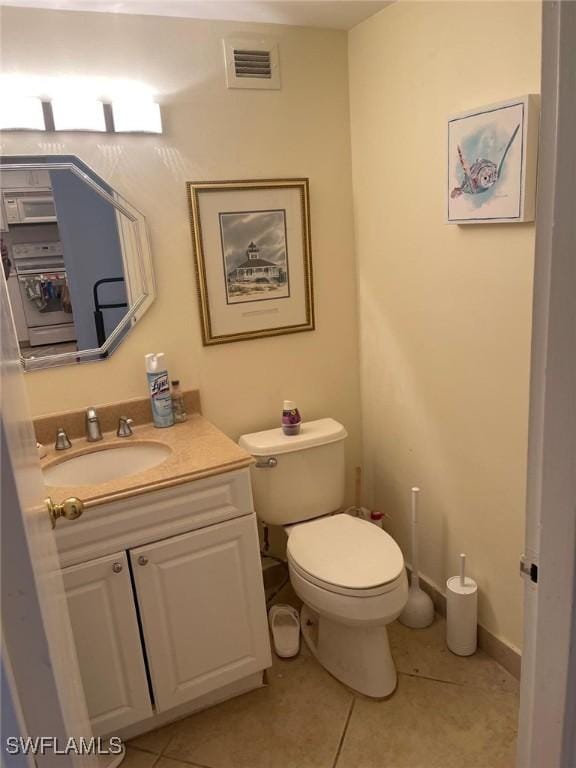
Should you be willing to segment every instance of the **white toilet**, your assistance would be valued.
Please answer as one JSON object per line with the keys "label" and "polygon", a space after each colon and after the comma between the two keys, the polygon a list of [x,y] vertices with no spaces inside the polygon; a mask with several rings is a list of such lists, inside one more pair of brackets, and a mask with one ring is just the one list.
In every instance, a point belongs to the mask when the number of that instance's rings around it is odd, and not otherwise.
{"label": "white toilet", "polygon": [[386,697],[395,690],[397,677],[389,646],[386,625],[398,617],[405,605],[409,592],[403,556],[397,544],[387,533],[367,521],[345,514],[332,514],[343,505],[345,480],[344,441],[347,436],[345,428],[335,420],[328,418],[302,424],[300,435],[287,437],[280,428],[242,436],[239,442],[256,460],[252,472],[256,514],[267,525],[284,526],[288,534],[287,554],[292,586],[304,603],[301,614],[302,633],[307,644],[320,663],[334,676],[360,693],[373,697]]}

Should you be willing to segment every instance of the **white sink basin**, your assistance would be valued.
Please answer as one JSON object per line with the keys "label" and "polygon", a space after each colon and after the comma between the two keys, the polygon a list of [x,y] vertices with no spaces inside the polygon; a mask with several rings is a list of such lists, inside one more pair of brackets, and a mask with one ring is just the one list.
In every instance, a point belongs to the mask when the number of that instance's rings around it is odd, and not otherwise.
{"label": "white sink basin", "polygon": [[44,483],[51,486],[66,486],[95,485],[144,471],[158,465],[166,460],[171,453],[171,449],[166,445],[159,443],[144,443],[131,445],[111,446],[102,449],[71,457],[63,462],[43,468]]}

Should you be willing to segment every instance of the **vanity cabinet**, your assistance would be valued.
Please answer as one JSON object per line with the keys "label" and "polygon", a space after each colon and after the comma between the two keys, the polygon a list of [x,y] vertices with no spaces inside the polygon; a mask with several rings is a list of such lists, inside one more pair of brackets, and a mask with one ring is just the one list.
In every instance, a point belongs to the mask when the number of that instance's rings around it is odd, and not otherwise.
{"label": "vanity cabinet", "polygon": [[125,551],[64,569],[63,578],[89,716],[95,735],[105,734],[151,716],[153,712],[148,689],[145,665],[131,583],[128,561]]}
{"label": "vanity cabinet", "polygon": [[141,547],[130,552],[142,625],[156,705],[159,711],[169,709],[247,676],[269,665],[270,654],[262,585],[262,574],[253,517],[245,517]]}
{"label": "vanity cabinet", "polygon": [[246,469],[87,509],[80,521],[60,521],[56,532],[73,629],[91,722],[96,735],[108,735],[145,720],[154,728],[153,719],[173,709],[205,700],[206,696],[259,675],[272,664],[256,521],[253,509],[249,475]]}

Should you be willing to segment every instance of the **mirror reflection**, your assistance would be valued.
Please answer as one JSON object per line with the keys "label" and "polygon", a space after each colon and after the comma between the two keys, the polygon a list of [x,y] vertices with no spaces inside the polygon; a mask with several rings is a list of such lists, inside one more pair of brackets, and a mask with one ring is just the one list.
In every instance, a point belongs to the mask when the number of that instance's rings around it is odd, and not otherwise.
{"label": "mirror reflection", "polygon": [[2,261],[24,367],[28,369],[106,358],[115,350],[154,298],[150,256],[143,217],[85,164],[76,157],[66,156],[4,158],[1,175],[1,243]]}

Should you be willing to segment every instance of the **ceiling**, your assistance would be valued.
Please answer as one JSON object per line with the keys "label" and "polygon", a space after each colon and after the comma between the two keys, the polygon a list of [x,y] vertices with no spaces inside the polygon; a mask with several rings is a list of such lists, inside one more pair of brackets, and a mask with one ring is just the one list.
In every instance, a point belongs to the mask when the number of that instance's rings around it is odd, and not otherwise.
{"label": "ceiling", "polygon": [[391,3],[378,0],[263,0],[247,3],[242,0],[0,0],[0,5],[36,8],[132,14],[139,14],[204,19],[258,22],[328,28],[348,30]]}

